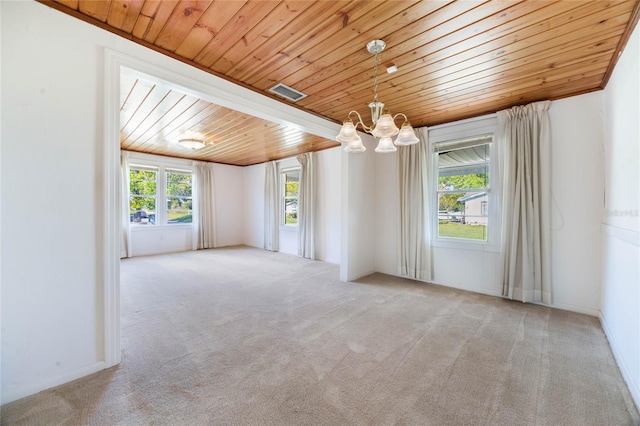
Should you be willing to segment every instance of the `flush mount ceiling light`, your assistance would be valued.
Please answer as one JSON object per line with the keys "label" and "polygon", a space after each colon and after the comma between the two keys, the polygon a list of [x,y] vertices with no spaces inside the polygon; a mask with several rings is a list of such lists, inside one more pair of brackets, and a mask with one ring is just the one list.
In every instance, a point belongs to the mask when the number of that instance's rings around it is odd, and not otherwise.
{"label": "flush mount ceiling light", "polygon": [[205,144],[203,140],[192,138],[184,138],[186,139],[181,139],[177,142],[182,146],[189,149],[196,150],[205,147]]}
{"label": "flush mount ceiling light", "polygon": [[[385,103],[379,101],[377,96],[378,68],[379,63],[378,54],[383,51],[386,46],[385,42],[381,40],[374,40],[368,43],[366,47],[369,53],[374,54],[374,100],[369,105],[371,112],[372,124],[369,126],[365,125],[360,114],[356,111],[350,111],[347,118],[344,122],[339,134],[336,138],[337,141],[346,143],[345,151],[352,153],[365,151],[366,149],[357,131],[357,126],[361,125],[362,129],[368,133],[379,139],[378,145],[375,151],[382,153],[396,152],[397,148],[393,145],[409,145],[418,143],[419,140],[416,135],[405,114],[399,113],[393,116],[387,111],[382,114]],[[399,130],[394,121],[399,116],[404,117],[404,122]],[[352,113],[358,117],[358,121],[354,124],[351,118]],[[392,137],[397,135],[396,141],[392,141]]]}

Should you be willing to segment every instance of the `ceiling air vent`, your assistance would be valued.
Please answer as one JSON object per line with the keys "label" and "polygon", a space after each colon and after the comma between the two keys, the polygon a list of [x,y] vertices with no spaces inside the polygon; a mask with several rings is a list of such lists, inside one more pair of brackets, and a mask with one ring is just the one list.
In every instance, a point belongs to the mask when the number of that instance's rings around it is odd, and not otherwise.
{"label": "ceiling air vent", "polygon": [[307,96],[307,95],[303,93],[281,83],[279,83],[267,90],[285,98],[293,102],[295,102]]}

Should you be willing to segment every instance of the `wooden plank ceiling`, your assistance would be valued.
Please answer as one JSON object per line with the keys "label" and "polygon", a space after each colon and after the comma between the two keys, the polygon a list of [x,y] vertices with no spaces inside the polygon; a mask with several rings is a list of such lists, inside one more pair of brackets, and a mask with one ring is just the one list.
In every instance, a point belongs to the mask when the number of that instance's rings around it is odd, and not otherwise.
{"label": "wooden plank ceiling", "polygon": [[[545,99],[555,99],[603,89],[638,18],[640,6],[638,0],[597,1],[357,1],[179,0],[164,1],[124,0],[102,1],[55,0],[43,3],[145,46],[263,94],[291,104],[267,91],[279,81],[308,95],[292,105],[340,123],[355,108],[369,121],[367,104],[373,100],[373,57],[364,49],[368,41],[382,38],[388,46],[381,54],[378,97],[392,113],[404,112],[414,127],[433,125],[490,113],[512,106]],[[122,148],[239,165],[253,164],[337,145],[335,142],[298,132],[189,97],[166,88],[156,92],[143,81],[129,79],[123,87],[122,132]],[[203,133],[213,145],[198,151],[178,152],[174,143],[153,143],[161,137],[168,141],[178,127],[178,120],[161,129],[158,123],[168,123],[168,117],[190,117],[193,134]],[[387,75],[385,68],[394,64],[399,69]]]}
{"label": "wooden plank ceiling", "polygon": [[[336,142],[289,127],[225,108],[181,92],[169,83],[121,74],[120,135],[122,149],[139,152],[243,166],[260,163],[271,160],[291,157],[300,153],[314,151],[336,146]],[[178,139],[195,138],[205,142],[205,148],[193,150],[179,146]]]}

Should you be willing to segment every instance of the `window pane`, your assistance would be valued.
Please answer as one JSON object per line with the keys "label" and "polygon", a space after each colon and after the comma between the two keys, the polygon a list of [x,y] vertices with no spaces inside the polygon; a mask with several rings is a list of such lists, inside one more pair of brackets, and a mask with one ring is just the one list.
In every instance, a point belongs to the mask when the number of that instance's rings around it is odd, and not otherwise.
{"label": "window pane", "polygon": [[283,209],[284,215],[284,225],[297,225],[298,221],[297,219],[298,209],[299,180],[299,170],[287,172],[284,175],[284,182],[283,197],[284,205]]}
{"label": "window pane", "polygon": [[188,223],[192,223],[192,175],[189,173],[171,172],[167,172],[166,177],[167,181],[166,185],[167,197],[167,224]]}
{"label": "window pane", "polygon": [[183,173],[167,172],[167,196],[175,196],[192,197],[192,175]]}
{"label": "window pane", "polygon": [[461,193],[442,193],[438,194],[438,237],[455,238],[461,238],[477,240],[486,240],[487,215],[482,213],[483,205],[486,201],[487,197],[486,193],[473,193],[475,192]]}
{"label": "window pane", "polygon": [[135,195],[141,195],[156,196],[156,171],[134,169],[130,169],[130,194]]}
{"label": "window pane", "polygon": [[151,197],[138,196],[132,195],[130,198],[130,223],[146,225],[150,224],[153,225],[156,223],[156,219],[155,198]]}
{"label": "window pane", "polygon": [[145,225],[152,225],[156,223],[156,180],[157,172],[153,170],[149,170],[132,168],[130,171],[130,221],[132,224]]}
{"label": "window pane", "polygon": [[296,225],[297,223],[298,202],[298,198],[285,198],[285,225]]}
{"label": "window pane", "polygon": [[483,144],[459,149],[455,149],[455,144],[450,144],[454,149],[438,152],[438,237],[459,238],[477,240],[486,240],[487,236],[488,197],[489,177],[489,144]]}
{"label": "window pane", "polygon": [[439,218],[442,214],[455,215],[459,216],[464,209],[464,204],[458,200],[465,196],[465,193],[461,192],[455,192],[453,193],[438,193],[438,204]]}
{"label": "window pane", "polygon": [[192,223],[192,199],[185,197],[168,197],[167,202],[167,221],[169,224],[182,223]]}
{"label": "window pane", "polygon": [[467,239],[485,241],[487,237],[487,225],[478,225],[466,224],[458,222],[450,222],[439,220],[438,227],[438,237]]}
{"label": "window pane", "polygon": [[489,176],[489,144],[483,145],[443,152],[438,154],[439,190],[472,189],[488,188]]}
{"label": "window pane", "polygon": [[285,176],[285,197],[298,197],[299,185],[299,172],[293,173],[287,173]]}

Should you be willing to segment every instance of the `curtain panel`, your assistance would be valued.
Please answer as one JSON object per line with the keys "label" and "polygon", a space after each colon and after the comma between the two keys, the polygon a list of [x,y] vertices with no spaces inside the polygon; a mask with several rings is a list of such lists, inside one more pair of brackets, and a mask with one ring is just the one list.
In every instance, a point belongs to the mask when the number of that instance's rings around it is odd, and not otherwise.
{"label": "curtain panel", "polygon": [[121,198],[121,258],[131,257],[132,253],[132,247],[130,223],[130,208],[129,204],[130,192],[130,178],[129,155],[129,151],[121,151]]}
{"label": "curtain panel", "polygon": [[194,234],[193,241],[193,249],[206,249],[216,247],[215,220],[214,187],[214,175],[213,164],[206,162],[195,161],[193,164],[195,193],[196,195],[193,210],[193,230]]}
{"label": "curtain panel", "polygon": [[316,184],[314,164],[315,152],[299,154],[296,158],[301,165],[298,207],[298,252],[299,256],[315,260],[315,241],[314,237],[315,227],[315,214]]}
{"label": "curtain panel", "polygon": [[409,278],[428,281],[432,279],[431,251],[430,246],[431,232],[431,197],[430,184],[431,180],[429,174],[431,170],[430,160],[431,158],[426,127],[418,130],[420,140],[418,144],[398,147],[399,195],[399,208],[398,273]]}
{"label": "curtain panel", "polygon": [[498,166],[501,184],[502,207],[501,212],[502,242],[500,259],[504,297],[525,302],[536,302],[551,303],[550,255],[550,174],[551,170],[550,153],[551,145],[549,115],[550,101],[542,101],[523,106],[519,106],[498,112],[497,150]]}
{"label": "curtain panel", "polygon": [[279,251],[279,203],[280,199],[279,188],[279,181],[278,166],[275,161],[265,162],[265,188],[264,211],[264,249],[271,251]]}

